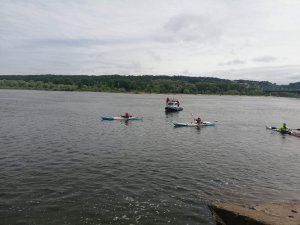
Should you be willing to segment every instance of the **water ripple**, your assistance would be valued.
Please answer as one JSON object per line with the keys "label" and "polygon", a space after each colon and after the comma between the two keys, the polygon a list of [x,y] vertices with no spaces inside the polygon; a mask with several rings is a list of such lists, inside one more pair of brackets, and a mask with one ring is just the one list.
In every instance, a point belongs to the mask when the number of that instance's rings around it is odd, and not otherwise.
{"label": "water ripple", "polygon": [[[299,102],[295,99],[273,98],[255,97],[193,96],[185,95],[179,96],[185,108],[183,112],[165,115],[163,111],[164,95],[130,95],[98,93],[51,92],[0,90],[0,180],[0,220],[5,224],[214,224],[206,205],[209,200],[219,200],[246,201],[299,199],[300,173],[299,163],[300,157],[299,147],[300,139],[289,136],[282,136],[264,129],[264,124],[275,125],[283,119],[291,126],[296,127],[300,111]],[[198,130],[191,128],[173,128],[172,121],[191,121],[190,112],[200,113],[202,118],[212,121],[220,120],[215,127],[209,127]],[[100,121],[99,115],[116,115],[128,111],[145,117],[144,121],[131,121],[127,123],[118,121]],[[279,117],[281,110],[279,105],[293,109],[288,111],[286,118]]]}

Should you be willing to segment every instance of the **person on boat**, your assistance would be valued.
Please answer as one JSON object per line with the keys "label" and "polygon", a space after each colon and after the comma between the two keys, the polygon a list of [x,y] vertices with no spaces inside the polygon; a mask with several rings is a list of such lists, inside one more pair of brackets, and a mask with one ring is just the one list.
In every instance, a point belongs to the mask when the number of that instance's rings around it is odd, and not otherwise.
{"label": "person on boat", "polygon": [[283,124],[279,129],[280,132],[283,133],[288,133],[289,131],[288,126],[287,128],[286,123],[283,123]]}
{"label": "person on boat", "polygon": [[198,119],[195,119],[198,126],[202,123],[202,121],[200,117],[196,118]]}
{"label": "person on boat", "polygon": [[168,96],[166,99],[166,103],[168,103],[170,100]]}
{"label": "person on boat", "polygon": [[177,105],[179,108],[180,104],[179,101],[177,99]]}
{"label": "person on boat", "polygon": [[123,117],[127,119],[129,119],[131,116],[127,111]]}

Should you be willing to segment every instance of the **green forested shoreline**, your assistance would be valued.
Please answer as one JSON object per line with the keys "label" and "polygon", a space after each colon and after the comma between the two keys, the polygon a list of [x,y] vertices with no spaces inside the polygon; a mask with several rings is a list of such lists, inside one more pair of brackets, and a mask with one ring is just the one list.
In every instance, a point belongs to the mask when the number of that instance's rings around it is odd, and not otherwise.
{"label": "green forested shoreline", "polygon": [[107,75],[96,76],[80,75],[0,75],[0,89],[20,89],[43,90],[66,91],[83,91],[106,92],[141,93],[164,93],[197,94],[239,95],[269,95],[268,90],[273,90],[272,95],[279,96],[295,97],[300,95],[283,91],[287,91],[300,90],[300,82],[295,83],[291,83],[288,85],[277,85],[267,81],[233,80],[228,80],[216,78],[206,77],[169,76],[155,76],[149,75],[139,76]]}

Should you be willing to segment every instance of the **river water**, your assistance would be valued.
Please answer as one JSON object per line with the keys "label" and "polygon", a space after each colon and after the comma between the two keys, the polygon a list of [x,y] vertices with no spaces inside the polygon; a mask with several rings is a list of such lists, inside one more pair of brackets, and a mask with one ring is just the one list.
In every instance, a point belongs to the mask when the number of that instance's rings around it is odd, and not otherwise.
{"label": "river water", "polygon": [[[207,207],[207,203],[214,200],[228,200],[238,202],[272,201],[300,199],[300,138],[281,134],[265,129],[265,125],[278,126],[285,121],[290,128],[300,128],[300,99],[265,97],[183,95],[129,94],[0,90],[0,224],[178,224],[215,224]],[[174,128],[172,121],[187,122],[192,120],[191,113],[207,121],[217,121],[215,127],[206,127],[199,130],[190,127]],[[164,104],[166,96],[179,98],[184,109],[181,113],[164,114]],[[143,121],[101,121],[100,115],[117,115],[125,112],[144,117]]]}

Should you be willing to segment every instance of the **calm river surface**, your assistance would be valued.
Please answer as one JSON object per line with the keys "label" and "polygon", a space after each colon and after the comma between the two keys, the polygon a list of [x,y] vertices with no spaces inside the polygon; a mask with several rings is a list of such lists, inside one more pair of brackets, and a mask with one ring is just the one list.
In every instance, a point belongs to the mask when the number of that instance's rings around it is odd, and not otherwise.
{"label": "calm river surface", "polygon": [[[183,112],[165,115],[164,110],[165,97],[173,95],[125,94],[0,90],[0,224],[50,224],[203,224],[214,224],[207,207],[207,202],[214,200],[230,200],[238,202],[271,201],[300,199],[300,138],[282,135],[265,129],[265,125],[278,126],[285,121],[290,128],[300,128],[300,100],[288,98],[190,95],[176,95],[184,108]],[[198,130],[194,128],[174,128],[171,121],[191,121],[190,112],[206,121],[218,121],[216,127],[208,127]],[[126,123],[118,121],[101,121],[100,115],[117,115],[126,112],[144,116],[144,121],[130,121]]]}

